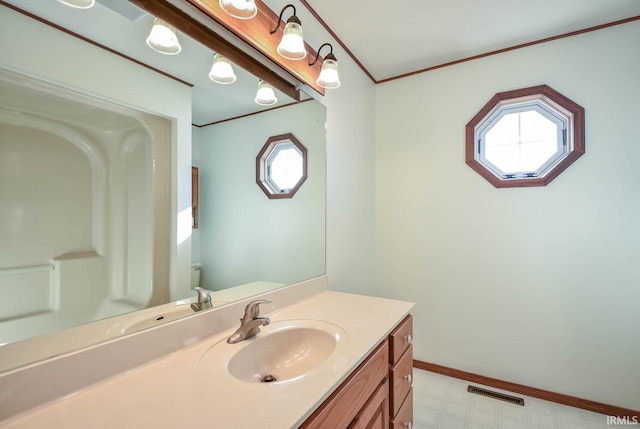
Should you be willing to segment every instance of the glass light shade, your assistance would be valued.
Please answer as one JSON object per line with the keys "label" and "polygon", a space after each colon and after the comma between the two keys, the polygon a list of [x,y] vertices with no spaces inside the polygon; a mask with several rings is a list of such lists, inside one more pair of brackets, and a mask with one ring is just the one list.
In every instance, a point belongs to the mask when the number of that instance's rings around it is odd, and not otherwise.
{"label": "glass light shade", "polygon": [[316,82],[320,86],[324,88],[331,89],[338,88],[340,85],[338,70],[338,65],[336,60],[326,58],[328,59],[324,60],[320,74]]}
{"label": "glass light shade", "polygon": [[209,78],[213,81],[220,84],[230,84],[236,81],[236,76],[234,72],[230,61],[225,57],[221,55],[216,53],[214,56],[213,64],[211,69],[209,73]]}
{"label": "glass light shade", "polygon": [[160,53],[170,55],[178,54],[181,50],[181,46],[178,40],[177,36],[173,27],[164,21],[155,17],[151,31],[146,41],[149,47]]}
{"label": "glass light shade", "polygon": [[95,4],[95,0],[57,0],[61,3],[71,7],[82,9],[86,9],[90,8]]}
{"label": "glass light shade", "polygon": [[281,41],[277,48],[277,51],[282,57],[293,60],[299,60],[305,58],[307,53],[304,44],[302,26],[298,23],[289,21],[285,26],[283,36]]}
{"label": "glass light shade", "polygon": [[272,86],[266,82],[261,79],[258,86],[258,90],[256,95],[255,102],[260,105],[272,105],[276,103],[277,99],[274,90]]}
{"label": "glass light shade", "polygon": [[222,9],[228,14],[236,18],[243,19],[250,19],[256,16],[257,12],[257,7],[254,0],[220,0],[219,4]]}

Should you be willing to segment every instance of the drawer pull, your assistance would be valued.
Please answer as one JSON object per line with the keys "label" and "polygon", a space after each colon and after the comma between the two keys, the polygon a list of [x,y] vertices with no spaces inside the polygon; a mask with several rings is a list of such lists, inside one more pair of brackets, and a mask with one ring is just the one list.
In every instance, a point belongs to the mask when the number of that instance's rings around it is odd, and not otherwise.
{"label": "drawer pull", "polygon": [[404,376],[404,379],[406,379],[408,383],[412,385],[412,378],[411,374],[409,374]]}
{"label": "drawer pull", "polygon": [[408,335],[404,336],[405,343],[406,341],[408,344],[412,344],[412,337],[411,335]]}
{"label": "drawer pull", "polygon": [[404,427],[406,427],[408,429],[412,429],[413,425],[412,426],[412,422],[406,422],[405,424],[404,422]]}

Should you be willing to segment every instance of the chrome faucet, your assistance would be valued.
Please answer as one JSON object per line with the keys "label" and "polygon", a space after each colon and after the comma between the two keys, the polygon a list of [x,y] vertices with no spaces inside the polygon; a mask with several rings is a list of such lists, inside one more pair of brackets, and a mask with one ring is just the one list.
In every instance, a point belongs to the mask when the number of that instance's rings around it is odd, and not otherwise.
{"label": "chrome faucet", "polygon": [[259,317],[259,305],[263,303],[271,303],[271,299],[264,299],[262,300],[256,300],[249,303],[245,308],[245,312],[243,318],[240,319],[241,323],[240,327],[227,339],[227,343],[232,344],[242,341],[255,336],[260,332],[260,326],[266,326],[272,321],[267,317]]}
{"label": "chrome faucet", "polygon": [[194,312],[197,312],[202,310],[211,308],[213,307],[211,297],[208,291],[200,287],[196,287],[195,289],[197,293],[197,301],[191,304],[191,307]]}

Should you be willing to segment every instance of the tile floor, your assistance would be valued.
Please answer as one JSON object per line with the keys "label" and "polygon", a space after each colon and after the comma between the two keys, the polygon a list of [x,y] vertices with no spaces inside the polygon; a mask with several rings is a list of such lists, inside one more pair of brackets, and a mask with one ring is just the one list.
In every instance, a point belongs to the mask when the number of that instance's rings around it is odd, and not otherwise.
{"label": "tile floor", "polygon": [[[617,425],[607,425],[607,417],[604,415],[525,396],[414,368],[414,429],[612,429]],[[526,403],[524,407],[466,392],[469,384],[523,398]]]}

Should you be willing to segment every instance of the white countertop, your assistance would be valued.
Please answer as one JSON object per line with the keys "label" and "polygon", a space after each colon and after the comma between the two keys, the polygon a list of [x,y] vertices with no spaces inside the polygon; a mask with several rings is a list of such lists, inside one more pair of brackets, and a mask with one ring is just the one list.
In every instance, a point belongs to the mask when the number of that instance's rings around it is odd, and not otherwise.
{"label": "white countertop", "polygon": [[90,428],[94,429],[133,428],[173,429],[178,428],[266,428],[281,429],[299,426],[390,332],[411,310],[413,303],[330,291],[325,291],[266,315],[271,318],[272,324],[262,329],[265,334],[280,321],[306,319],[327,321],[337,325],[347,333],[347,340],[324,365],[319,366],[302,377],[288,382],[269,384],[251,383],[234,378],[222,367],[198,364],[202,356],[213,346],[242,348],[247,344],[227,345],[224,341],[236,328],[220,333],[127,373],[97,384],[44,407],[0,425],[3,429],[32,428]]}

